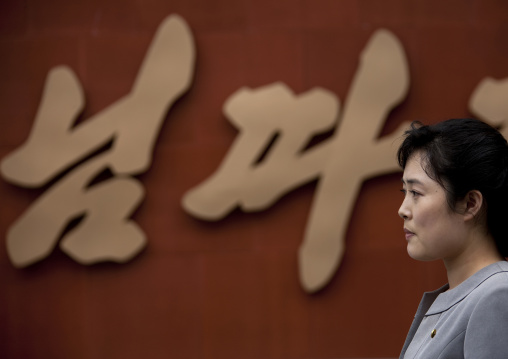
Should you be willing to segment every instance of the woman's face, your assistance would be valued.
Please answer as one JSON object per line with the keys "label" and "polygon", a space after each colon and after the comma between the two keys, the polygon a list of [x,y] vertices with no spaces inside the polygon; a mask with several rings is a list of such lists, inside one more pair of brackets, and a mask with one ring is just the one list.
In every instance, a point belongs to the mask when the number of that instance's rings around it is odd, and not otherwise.
{"label": "woman's face", "polygon": [[465,231],[463,216],[451,210],[446,200],[446,193],[442,186],[428,176],[422,166],[421,154],[417,152],[411,156],[405,167],[402,181],[403,185],[404,200],[399,210],[399,215],[404,221],[404,230],[407,242],[407,252],[414,259],[425,261],[439,259],[449,259],[459,255],[464,246]]}

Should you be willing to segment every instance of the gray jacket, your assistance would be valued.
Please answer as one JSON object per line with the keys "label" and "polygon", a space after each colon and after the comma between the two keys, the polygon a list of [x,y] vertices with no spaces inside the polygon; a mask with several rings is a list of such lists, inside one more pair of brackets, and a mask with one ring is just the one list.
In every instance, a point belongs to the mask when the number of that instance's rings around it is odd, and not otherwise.
{"label": "gray jacket", "polygon": [[460,358],[483,359],[508,359],[508,262],[503,261],[492,264],[482,269],[455,288],[447,291],[448,285],[444,286],[436,291],[425,293],[421,301],[402,350],[399,359],[451,359]]}

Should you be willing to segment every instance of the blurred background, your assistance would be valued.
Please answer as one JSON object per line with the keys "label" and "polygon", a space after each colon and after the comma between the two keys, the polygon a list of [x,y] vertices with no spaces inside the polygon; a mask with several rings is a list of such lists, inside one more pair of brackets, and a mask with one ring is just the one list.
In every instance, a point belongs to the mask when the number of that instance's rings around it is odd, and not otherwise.
{"label": "blurred background", "polygon": [[508,77],[508,3],[501,0],[115,0],[2,0],[0,4],[0,160],[28,139],[49,69],[64,63],[76,73],[85,91],[86,105],[79,121],[85,121],[129,92],[158,25],[170,14],[178,14],[191,26],[197,53],[193,85],[168,112],[153,151],[153,165],[139,177],[147,195],[132,217],[147,235],[147,247],[127,264],[103,263],[83,267],[56,248],[45,260],[19,270],[10,263],[5,246],[6,230],[48,188],[26,189],[0,180],[0,358],[126,359],[131,358],[259,359],[298,358],[397,358],[423,291],[436,289],[447,281],[441,263],[419,263],[408,258],[397,210],[401,201],[400,172],[366,180],[358,197],[346,235],[346,252],[340,267],[326,288],[310,295],[303,290],[298,279],[297,250],[302,241],[316,187],[315,181],[290,192],[267,210],[251,214],[236,210],[218,222],[206,222],[189,216],[179,204],[183,195],[214,173],[238,133],[221,112],[225,100],[242,86],[255,88],[281,81],[298,94],[318,86],[330,90],[344,103],[358,65],[360,53],[373,33],[380,28],[388,29],[400,40],[407,56],[411,83],[406,99],[390,113],[379,136],[389,135],[404,121],[421,120],[429,124],[453,117],[470,117],[469,98],[480,81],[486,77],[501,79]]}

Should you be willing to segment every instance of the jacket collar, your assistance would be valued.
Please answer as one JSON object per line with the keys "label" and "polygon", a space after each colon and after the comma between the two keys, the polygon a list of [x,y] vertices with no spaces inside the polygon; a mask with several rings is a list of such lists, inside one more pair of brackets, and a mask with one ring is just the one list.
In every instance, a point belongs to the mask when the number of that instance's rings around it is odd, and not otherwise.
{"label": "jacket collar", "polygon": [[476,288],[482,283],[494,274],[502,272],[508,272],[508,262],[504,261],[500,261],[483,268],[477,272],[453,289],[446,291],[448,284],[441,288],[435,292],[445,291],[439,294],[425,315],[432,315],[444,312],[465,298]]}

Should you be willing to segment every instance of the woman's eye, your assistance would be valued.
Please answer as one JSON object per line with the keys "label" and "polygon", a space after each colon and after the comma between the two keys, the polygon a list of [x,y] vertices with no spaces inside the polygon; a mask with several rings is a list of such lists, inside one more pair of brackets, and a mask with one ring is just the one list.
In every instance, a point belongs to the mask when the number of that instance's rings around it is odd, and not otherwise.
{"label": "woman's eye", "polygon": [[401,189],[400,191],[405,195],[409,192],[413,197],[417,197],[421,195],[419,192],[412,190]]}

